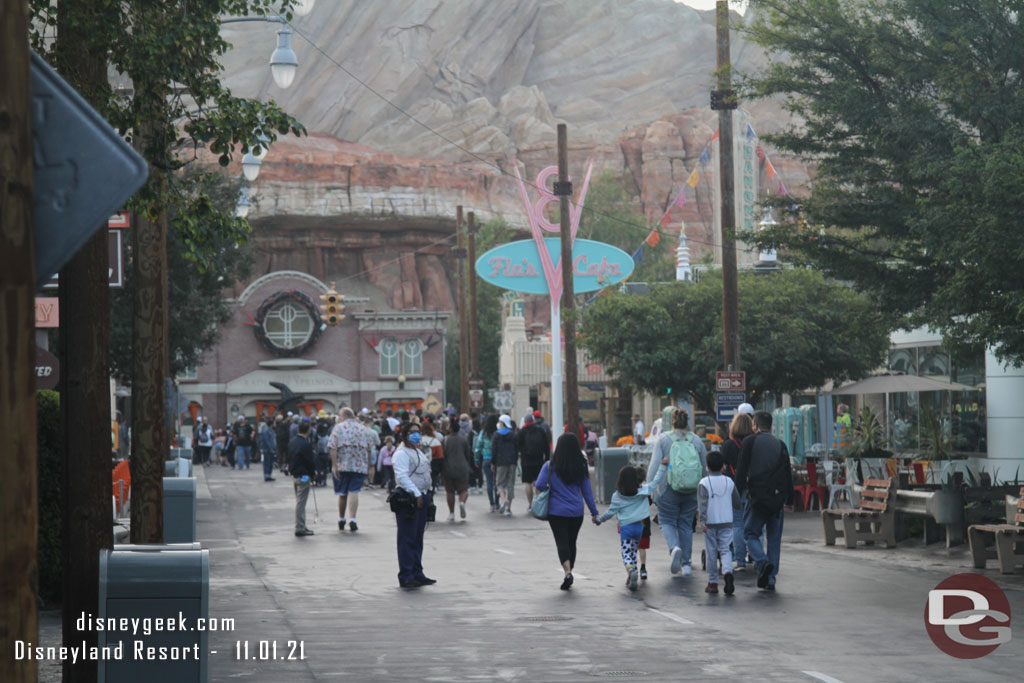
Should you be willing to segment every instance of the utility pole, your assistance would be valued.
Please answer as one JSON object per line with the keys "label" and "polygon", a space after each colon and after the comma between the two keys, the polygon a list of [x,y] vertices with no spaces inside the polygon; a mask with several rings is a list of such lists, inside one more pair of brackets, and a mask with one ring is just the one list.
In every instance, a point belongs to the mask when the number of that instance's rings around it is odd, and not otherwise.
{"label": "utility pole", "polygon": [[[62,621],[63,644],[69,647],[84,642],[92,648],[98,643],[95,630],[78,631],[74,624],[81,613],[99,613],[99,554],[102,549],[112,549],[109,512],[112,493],[110,470],[111,437],[110,433],[109,348],[110,320],[109,315],[108,231],[105,224],[73,257],[61,271],[59,294],[61,308],[59,342],[62,369],[60,387],[63,434],[75,437],[64,439],[62,470],[62,592],[63,598]],[[106,53],[102,48],[90,48],[88,36],[92,14],[85,15],[77,3],[59,4],[55,66],[65,79],[101,112],[108,86]],[[98,662],[82,657],[76,662],[64,661],[64,683],[96,681]]]}
{"label": "utility pole", "polygon": [[28,3],[23,0],[0,3],[0,113],[0,235],[0,349],[0,487],[0,613],[0,635],[7,650],[0,658],[0,680],[12,683],[34,683],[37,679],[37,663],[34,659],[16,660],[12,652],[15,640],[38,642],[37,583],[38,491],[36,399],[34,381],[35,351],[34,332],[35,259],[33,213],[33,153],[32,149]]}
{"label": "utility pole", "polygon": [[469,310],[469,376],[473,379],[480,380],[478,325],[477,309],[478,309],[475,266],[476,258],[476,234],[478,227],[475,222],[474,212],[468,212],[468,265],[467,269]]}
{"label": "utility pole", "polygon": [[734,178],[732,109],[737,108],[735,94],[731,87],[731,67],[728,1],[719,0],[716,4],[716,42],[717,90],[712,93],[712,109],[719,110],[719,181],[721,189],[721,231],[722,253],[724,370],[740,370],[738,295],[735,232]]}
{"label": "utility pole", "polygon": [[[130,541],[134,544],[163,544],[163,485],[164,463],[169,455],[170,437],[166,417],[165,381],[169,373],[167,250],[167,216],[165,208],[166,170],[149,163],[149,181],[141,192],[148,200],[148,206],[138,212],[132,232],[133,314],[132,374],[131,511]],[[134,132],[133,145],[145,157],[147,148],[163,132],[157,122],[164,121],[169,90],[167,82],[159,82],[143,73],[132,74],[137,101],[141,106],[139,120],[143,122]],[[140,26],[149,25],[148,14],[163,11],[158,5],[135,3],[133,20]]]}
{"label": "utility pole", "polygon": [[[569,180],[567,146],[567,128],[565,124],[559,124],[557,128],[558,179],[554,189],[554,194],[559,197],[560,215],[561,262],[563,286],[561,312],[565,350],[565,404],[568,433],[578,434],[578,392],[575,335],[575,322],[576,315],[572,265],[572,240],[570,214],[570,198],[572,194],[572,186]],[[552,428],[557,435],[562,428],[562,424],[554,424]],[[553,326],[558,322],[552,321]]]}
{"label": "utility pole", "polygon": [[463,224],[463,206],[457,205],[456,212],[457,246],[455,251],[457,272],[457,300],[459,331],[460,404],[459,411],[467,411],[469,406],[468,382],[469,378],[468,328],[469,324],[466,308],[466,301],[464,285],[464,268],[466,257],[466,250],[464,245]]}

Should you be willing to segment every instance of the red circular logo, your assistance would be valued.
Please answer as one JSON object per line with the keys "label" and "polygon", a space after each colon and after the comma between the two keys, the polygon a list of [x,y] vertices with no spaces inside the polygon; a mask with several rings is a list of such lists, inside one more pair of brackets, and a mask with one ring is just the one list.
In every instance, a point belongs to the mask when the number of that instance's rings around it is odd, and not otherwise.
{"label": "red circular logo", "polygon": [[940,650],[951,656],[962,659],[973,659],[982,657],[992,652],[1001,644],[1010,640],[1010,606],[1005,594],[994,582],[983,576],[975,574],[958,574],[944,580],[929,592],[924,614],[926,629],[931,639]]}

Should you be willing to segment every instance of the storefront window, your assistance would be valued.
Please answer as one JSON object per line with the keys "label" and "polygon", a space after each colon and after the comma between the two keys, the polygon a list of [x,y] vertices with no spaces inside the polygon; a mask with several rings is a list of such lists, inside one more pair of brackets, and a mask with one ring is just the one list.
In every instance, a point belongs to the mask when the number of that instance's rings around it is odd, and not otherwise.
{"label": "storefront window", "polygon": [[399,372],[399,352],[398,343],[393,340],[386,340],[380,344],[380,375],[388,377],[398,376]]}

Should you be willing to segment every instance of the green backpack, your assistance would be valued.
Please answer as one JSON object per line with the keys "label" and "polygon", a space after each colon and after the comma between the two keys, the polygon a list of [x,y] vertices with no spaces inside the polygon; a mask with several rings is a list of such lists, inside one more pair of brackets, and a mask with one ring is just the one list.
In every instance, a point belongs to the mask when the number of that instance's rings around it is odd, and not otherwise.
{"label": "green backpack", "polygon": [[692,441],[692,433],[679,439],[673,431],[670,436],[672,444],[669,456],[668,475],[668,484],[674,490],[680,493],[691,494],[697,491],[703,470],[699,454]]}

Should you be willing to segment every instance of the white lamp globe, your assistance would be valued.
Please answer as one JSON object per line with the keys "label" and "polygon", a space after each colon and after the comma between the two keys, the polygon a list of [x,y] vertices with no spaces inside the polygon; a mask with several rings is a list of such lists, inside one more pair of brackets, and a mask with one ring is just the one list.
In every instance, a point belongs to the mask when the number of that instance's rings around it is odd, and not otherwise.
{"label": "white lamp globe", "polygon": [[253,183],[257,178],[260,172],[262,164],[262,161],[250,151],[243,156],[242,165],[243,174],[246,180]]}
{"label": "white lamp globe", "polygon": [[291,31],[285,26],[278,33],[278,45],[272,54],[270,61],[272,76],[278,87],[285,89],[289,87],[293,81],[298,67],[297,57],[291,46]]}
{"label": "white lamp globe", "polygon": [[296,15],[303,16],[308,15],[312,10],[315,4],[316,0],[298,0],[294,3],[293,10]]}
{"label": "white lamp globe", "polygon": [[246,218],[249,212],[251,205],[251,203],[248,197],[248,190],[244,185],[241,189],[241,193],[235,210],[235,215],[240,218]]}

